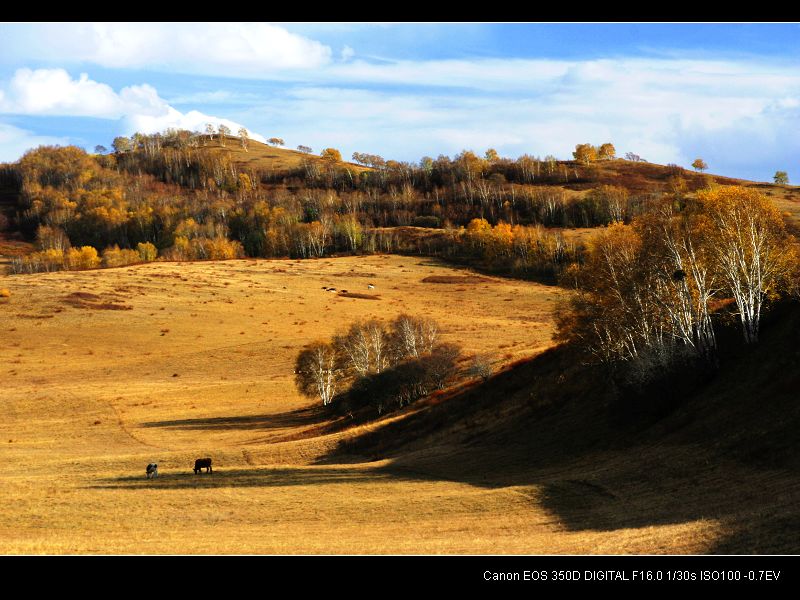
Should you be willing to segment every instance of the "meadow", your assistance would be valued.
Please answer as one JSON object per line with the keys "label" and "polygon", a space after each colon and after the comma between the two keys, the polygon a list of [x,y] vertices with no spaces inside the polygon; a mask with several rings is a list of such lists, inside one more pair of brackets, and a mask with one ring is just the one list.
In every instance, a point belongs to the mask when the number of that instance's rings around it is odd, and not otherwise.
{"label": "meadow", "polygon": [[[493,278],[464,278],[465,273],[426,259],[380,255],[303,261],[263,260],[149,264],[114,269],[15,276],[2,279],[11,296],[0,304],[4,418],[0,426],[3,490],[0,514],[0,553],[450,553],[542,551],[549,538],[519,534],[558,526],[527,497],[514,490],[488,491],[463,483],[392,473],[387,461],[359,462],[359,456],[333,462],[325,458],[338,441],[372,425],[325,435],[314,432],[327,417],[316,403],[298,395],[293,382],[293,359],[304,343],[327,336],[361,318],[389,319],[403,312],[431,316],[442,325],[444,339],[462,344],[465,354],[490,353],[497,366],[535,354],[551,344],[551,306],[563,292],[557,287]],[[191,469],[196,456],[213,456],[214,474],[194,475]],[[377,300],[345,297],[322,290],[323,285],[376,296]],[[157,461],[161,477],[146,481],[143,467]]]}

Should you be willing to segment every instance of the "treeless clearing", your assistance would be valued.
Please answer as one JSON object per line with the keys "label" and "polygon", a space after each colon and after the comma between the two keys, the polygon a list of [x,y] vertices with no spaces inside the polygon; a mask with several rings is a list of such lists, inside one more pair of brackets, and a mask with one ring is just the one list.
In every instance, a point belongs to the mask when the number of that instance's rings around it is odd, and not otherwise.
{"label": "treeless clearing", "polygon": [[[303,167],[303,161],[317,162],[321,165],[328,164],[319,154],[321,147],[312,153],[304,153],[296,150],[263,144],[254,140],[249,140],[247,151],[242,147],[240,139],[233,137],[226,137],[225,146],[221,146],[217,134],[212,141],[206,138],[205,143],[208,147],[217,148],[224,152],[230,153],[232,160],[238,165],[247,169],[258,169],[279,174],[283,174]],[[346,167],[357,173],[371,170],[371,168],[344,160],[336,164],[341,167]]]}
{"label": "treeless clearing", "polygon": [[[553,520],[515,492],[486,491],[470,485],[392,475],[380,463],[315,465],[347,432],[307,439],[291,439],[320,422],[318,405],[296,394],[292,370],[295,356],[304,343],[329,336],[358,318],[390,319],[404,312],[432,317],[442,325],[444,341],[460,342],[467,354],[489,352],[499,361],[527,357],[550,345],[552,304],[563,293],[556,287],[492,278],[488,286],[469,286],[467,291],[421,283],[428,276],[462,272],[427,260],[381,255],[300,261],[245,260],[198,263],[157,263],[113,269],[3,277],[11,296],[0,306],[0,363],[4,372],[4,418],[0,426],[3,492],[0,513],[0,553],[93,553],[512,552],[546,548],[547,538],[519,537],[519,527],[538,527]],[[367,291],[373,282],[382,299],[374,303],[327,293],[321,286]],[[214,474],[194,476],[191,468],[196,457],[213,456]],[[159,463],[159,479],[145,480],[145,465]],[[124,305],[131,310],[90,310],[97,305]]]}

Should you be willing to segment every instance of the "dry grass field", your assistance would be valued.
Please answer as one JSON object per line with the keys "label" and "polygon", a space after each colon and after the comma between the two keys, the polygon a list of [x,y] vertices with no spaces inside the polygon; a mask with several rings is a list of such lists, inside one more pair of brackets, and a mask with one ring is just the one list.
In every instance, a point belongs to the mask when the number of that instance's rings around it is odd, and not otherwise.
{"label": "dry grass field", "polygon": [[[499,363],[519,359],[548,346],[552,329],[550,308],[561,293],[558,288],[486,277],[454,283],[422,283],[426,277],[461,276],[465,273],[428,261],[391,255],[298,261],[248,260],[200,263],[158,263],[114,269],[4,277],[1,284],[12,295],[0,301],[0,364],[3,370],[1,445],[0,553],[450,553],[546,551],[550,540],[540,534],[558,525],[516,490],[486,491],[468,484],[387,475],[384,463],[317,464],[345,433],[315,436],[307,433],[321,418],[316,404],[297,395],[293,382],[293,360],[300,346],[363,317],[391,318],[402,312],[432,316],[442,324],[445,340],[461,342],[466,353],[491,353]],[[213,456],[215,473],[195,476],[191,470],[195,457]],[[323,285],[377,296],[378,300],[346,298],[322,290]],[[143,476],[146,463],[159,462],[160,478],[149,481]]]}
{"label": "dry grass field", "polygon": [[[550,352],[551,306],[562,293],[558,288],[490,277],[415,258],[379,255],[300,261],[245,260],[197,263],[157,263],[114,269],[4,277],[0,282],[11,296],[0,299],[0,316],[3,420],[0,424],[0,554],[54,554],[438,554],[609,554],[795,551],[800,486],[792,468],[755,466],[736,454],[748,448],[757,456],[793,455],[792,435],[775,432],[776,410],[790,421],[792,382],[782,381],[784,402],[766,411],[755,393],[776,377],[777,362],[766,372],[736,367],[746,384],[721,380],[719,387],[666,421],[630,435],[609,428],[600,400]],[[444,339],[461,343],[467,354],[491,353],[497,364],[523,362],[502,371],[485,386],[468,385],[459,395],[428,400],[369,424],[337,430],[324,427],[326,418],[316,404],[297,395],[292,380],[293,359],[300,346],[362,317],[392,318],[401,312],[429,315],[442,323]],[[535,396],[546,387],[560,393],[558,412],[536,403]],[[214,474],[192,474],[194,458],[213,456]],[[148,462],[159,462],[160,478],[147,481],[144,470]],[[737,398],[755,397],[753,404],[731,405],[731,385]],[[353,298],[323,291],[323,285],[347,289]]]}
{"label": "dry grass field", "polygon": [[[206,147],[213,148],[228,153],[233,161],[239,166],[246,169],[259,169],[277,174],[281,174],[301,168],[305,160],[317,162],[321,164],[325,164],[319,153],[321,149],[315,149],[315,153],[304,153],[297,150],[263,144],[254,140],[249,140],[247,150],[243,148],[239,139],[235,137],[226,137],[225,147],[221,145],[219,140],[216,136],[214,140],[205,140]],[[343,162],[337,164],[347,167],[355,172],[367,171],[372,170],[368,167],[350,162],[343,156]]]}

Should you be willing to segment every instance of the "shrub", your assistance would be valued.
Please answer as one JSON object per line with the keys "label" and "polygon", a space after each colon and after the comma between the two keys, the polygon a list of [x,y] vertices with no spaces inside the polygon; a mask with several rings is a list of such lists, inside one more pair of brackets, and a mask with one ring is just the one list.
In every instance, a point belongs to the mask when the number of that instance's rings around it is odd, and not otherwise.
{"label": "shrub", "polygon": [[485,354],[479,354],[474,357],[470,367],[469,372],[472,376],[479,377],[484,381],[488,380],[491,376],[493,371],[490,357]]}
{"label": "shrub", "polygon": [[71,248],[65,253],[64,262],[64,268],[70,270],[81,270],[97,268],[101,261],[96,249],[91,246],[84,246],[80,248]]}
{"label": "shrub", "polygon": [[141,262],[139,252],[131,249],[121,249],[116,245],[113,246],[105,249],[102,255],[102,262],[104,267],[115,267],[124,266]]}
{"label": "shrub", "polygon": [[156,259],[158,254],[157,249],[154,244],[147,242],[138,244],[136,249],[142,262],[151,262]]}

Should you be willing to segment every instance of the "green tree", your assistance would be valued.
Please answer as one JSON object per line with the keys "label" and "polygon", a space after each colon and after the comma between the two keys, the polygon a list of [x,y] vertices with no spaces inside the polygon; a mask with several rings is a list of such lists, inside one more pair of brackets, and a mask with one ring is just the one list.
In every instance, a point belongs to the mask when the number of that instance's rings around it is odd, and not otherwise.
{"label": "green tree", "polygon": [[696,158],[693,162],[691,166],[697,171],[701,171],[700,172],[704,171],[709,168],[708,167],[707,163],[701,158]]}
{"label": "green tree", "polygon": [[116,153],[122,153],[129,152],[132,148],[131,140],[127,137],[119,136],[113,139],[112,146]]}
{"label": "green tree", "polygon": [[774,178],[774,182],[779,185],[787,185],[789,182],[788,174],[784,171],[776,171]]}

